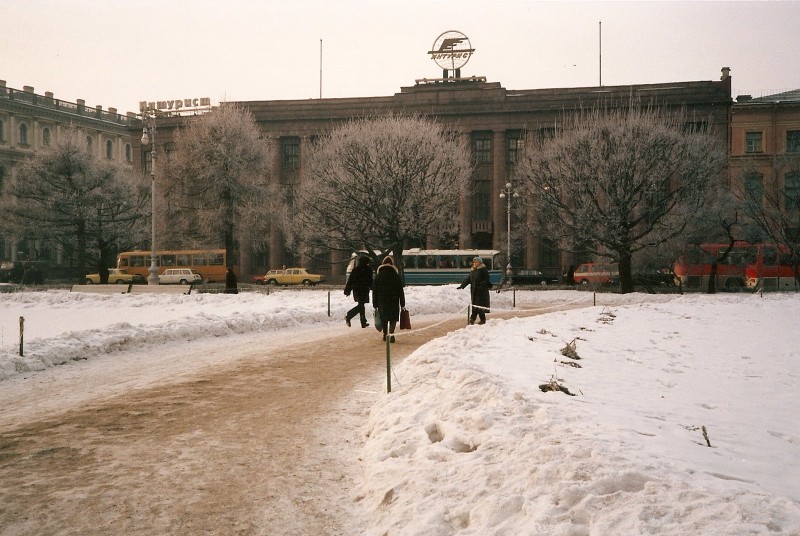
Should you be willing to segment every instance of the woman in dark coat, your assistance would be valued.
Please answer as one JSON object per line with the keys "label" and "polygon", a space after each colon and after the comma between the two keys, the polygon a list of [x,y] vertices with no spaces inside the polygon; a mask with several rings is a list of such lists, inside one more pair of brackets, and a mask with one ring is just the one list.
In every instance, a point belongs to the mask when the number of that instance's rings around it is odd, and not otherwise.
{"label": "woman in dark coat", "polygon": [[467,276],[458,288],[462,289],[469,285],[471,286],[471,300],[472,308],[469,323],[474,325],[476,318],[479,318],[478,324],[485,324],[486,319],[485,314],[489,313],[491,284],[488,270],[480,257],[474,257],[471,269]]}
{"label": "woman in dark coat", "polygon": [[394,332],[400,316],[400,310],[405,307],[405,299],[402,281],[392,258],[387,256],[377,270],[374,282],[373,293],[373,307],[378,309],[383,323],[383,341],[387,336],[387,326],[391,343],[395,342]]}
{"label": "woman in dark coat", "polygon": [[351,319],[359,314],[362,328],[369,326],[366,316],[364,303],[370,303],[370,291],[373,286],[373,274],[370,264],[370,259],[365,256],[360,256],[356,267],[351,271],[344,289],[344,294],[348,297],[352,291],[354,300],[358,304],[347,312],[345,320],[348,327],[351,327]]}

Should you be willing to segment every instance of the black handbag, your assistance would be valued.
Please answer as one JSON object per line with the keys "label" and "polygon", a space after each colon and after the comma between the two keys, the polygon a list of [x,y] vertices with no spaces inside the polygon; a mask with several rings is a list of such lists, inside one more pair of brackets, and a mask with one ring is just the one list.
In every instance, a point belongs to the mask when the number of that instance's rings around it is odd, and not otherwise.
{"label": "black handbag", "polygon": [[407,309],[402,309],[400,315],[400,330],[407,329],[411,329],[410,314]]}

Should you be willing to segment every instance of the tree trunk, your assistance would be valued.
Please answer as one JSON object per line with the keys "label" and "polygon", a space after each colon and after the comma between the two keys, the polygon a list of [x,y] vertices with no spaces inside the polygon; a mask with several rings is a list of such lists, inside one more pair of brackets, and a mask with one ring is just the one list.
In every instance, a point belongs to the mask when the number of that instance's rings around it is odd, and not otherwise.
{"label": "tree trunk", "polygon": [[717,289],[716,290],[716,285],[718,268],[718,264],[716,260],[711,264],[708,286],[707,291],[708,294],[715,294]]}
{"label": "tree trunk", "polygon": [[87,246],[86,242],[87,240],[86,236],[85,223],[80,221],[77,226],[77,234],[76,232],[77,240],[77,258],[78,280],[81,284],[85,281],[87,273],[86,256]]}
{"label": "tree trunk", "polygon": [[620,257],[618,267],[619,271],[620,285],[622,293],[630,293],[634,291],[634,288],[632,276],[631,257],[630,253],[623,253]]}

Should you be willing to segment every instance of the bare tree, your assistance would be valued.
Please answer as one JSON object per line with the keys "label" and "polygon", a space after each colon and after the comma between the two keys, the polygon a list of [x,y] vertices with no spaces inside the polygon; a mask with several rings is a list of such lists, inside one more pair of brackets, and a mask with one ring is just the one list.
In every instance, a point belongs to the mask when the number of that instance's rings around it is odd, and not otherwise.
{"label": "bare tree", "polygon": [[86,143],[77,131],[68,131],[55,141],[52,147],[39,153],[23,167],[18,175],[9,185],[9,195],[3,208],[17,233],[30,237],[50,240],[76,252],[76,261],[81,282],[85,276],[89,261],[95,261],[102,275],[117,250],[129,248],[134,243],[137,226],[144,224],[148,214],[149,190],[142,178],[110,163],[96,159],[87,150]]}
{"label": "bare tree", "polygon": [[309,247],[319,243],[350,252],[364,248],[374,256],[376,251],[391,252],[400,260],[404,243],[413,242],[423,243],[442,229],[451,230],[455,226],[459,197],[467,191],[472,170],[469,150],[462,136],[447,132],[436,121],[416,116],[391,115],[351,121],[332,131],[315,143],[307,162],[307,170],[291,205],[295,220],[292,227],[297,233],[293,238]]}
{"label": "bare tree", "polygon": [[236,105],[223,105],[200,117],[176,136],[176,151],[165,167],[165,173],[175,179],[166,181],[164,222],[184,241],[206,246],[224,244],[228,260],[237,258],[237,241],[252,236],[263,236],[267,218],[265,206],[269,199],[269,165],[271,152],[264,140],[252,114]]}
{"label": "bare tree", "polygon": [[775,243],[784,247],[789,251],[784,260],[794,267],[795,280],[800,281],[800,156],[791,153],[780,155],[774,159],[775,177],[766,183],[755,162],[749,162],[742,167],[742,190],[738,193],[743,201],[744,212],[761,231],[766,236]]}
{"label": "bare tree", "polygon": [[633,291],[632,257],[636,253],[681,235],[704,202],[707,189],[720,179],[726,163],[726,153],[719,139],[703,125],[688,121],[683,113],[669,113],[657,107],[645,107],[632,100],[627,106],[615,108],[597,108],[564,116],[554,138],[541,144],[529,143],[516,168],[516,177],[528,191],[527,197],[539,217],[532,225],[558,242],[563,249],[608,258],[618,263],[622,293]]}

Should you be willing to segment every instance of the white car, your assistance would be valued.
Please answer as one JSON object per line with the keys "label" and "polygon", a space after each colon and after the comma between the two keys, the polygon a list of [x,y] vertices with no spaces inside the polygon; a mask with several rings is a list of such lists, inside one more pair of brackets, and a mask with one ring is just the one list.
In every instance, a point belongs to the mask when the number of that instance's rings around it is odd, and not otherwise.
{"label": "white car", "polygon": [[167,268],[159,277],[160,284],[182,284],[184,285],[202,283],[202,276],[194,270],[186,268]]}

